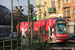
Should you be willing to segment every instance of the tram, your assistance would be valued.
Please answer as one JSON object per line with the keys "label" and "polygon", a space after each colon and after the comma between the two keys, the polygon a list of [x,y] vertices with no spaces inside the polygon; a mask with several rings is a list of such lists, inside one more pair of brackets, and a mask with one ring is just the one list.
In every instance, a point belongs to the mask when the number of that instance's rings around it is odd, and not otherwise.
{"label": "tram", "polygon": [[[64,18],[58,19],[60,18],[50,18],[52,19],[48,19],[39,21],[32,22],[34,23],[33,26],[34,27],[33,30],[33,37],[36,37],[40,35],[40,39],[44,42],[49,43],[53,43],[66,42],[68,41],[68,37],[67,28],[69,27],[68,22],[66,22]],[[28,35],[28,22],[21,22],[20,25],[20,29],[21,35],[27,37]],[[31,21],[30,23],[30,33],[31,31]],[[17,27],[16,28],[17,30]]]}

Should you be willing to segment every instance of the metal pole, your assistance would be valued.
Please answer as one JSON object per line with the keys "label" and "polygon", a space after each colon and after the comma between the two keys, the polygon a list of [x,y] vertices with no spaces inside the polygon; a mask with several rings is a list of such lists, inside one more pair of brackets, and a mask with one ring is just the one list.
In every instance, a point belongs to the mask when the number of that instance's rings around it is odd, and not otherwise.
{"label": "metal pole", "polygon": [[5,41],[3,39],[3,50],[4,50],[5,45]]}
{"label": "metal pole", "polygon": [[17,40],[17,50],[18,50],[18,38]]}
{"label": "metal pole", "polygon": [[21,42],[22,46],[21,44],[21,50],[23,50],[23,42],[24,44],[23,39],[21,36]]}
{"label": "metal pole", "polygon": [[30,0],[28,0],[28,43],[28,47],[30,47],[30,30],[29,32],[30,28],[29,27],[30,26],[29,22],[30,24],[29,20],[30,22],[29,15],[29,4]]}
{"label": "metal pole", "polygon": [[[40,15],[41,17],[40,12],[40,3],[41,5],[40,0],[39,1],[39,31],[40,29],[40,22],[41,18]],[[39,32],[39,44],[40,42],[40,30]]]}
{"label": "metal pole", "polygon": [[11,41],[11,50],[12,50],[12,45],[13,33],[13,0],[11,0],[11,36],[12,34]]}
{"label": "metal pole", "polygon": [[33,36],[33,24],[32,13],[33,12],[32,9],[34,8],[31,8],[31,44],[32,46]]}
{"label": "metal pole", "polygon": [[41,19],[40,15],[41,17],[40,12],[40,4],[41,6],[40,0],[39,1],[39,22]]}

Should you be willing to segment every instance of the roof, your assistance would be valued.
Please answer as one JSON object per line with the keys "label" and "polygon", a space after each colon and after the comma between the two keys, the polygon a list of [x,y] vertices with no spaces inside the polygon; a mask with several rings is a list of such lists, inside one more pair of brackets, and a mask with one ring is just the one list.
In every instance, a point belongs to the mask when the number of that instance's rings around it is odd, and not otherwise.
{"label": "roof", "polygon": [[4,25],[0,25],[0,27],[12,27],[10,26]]}

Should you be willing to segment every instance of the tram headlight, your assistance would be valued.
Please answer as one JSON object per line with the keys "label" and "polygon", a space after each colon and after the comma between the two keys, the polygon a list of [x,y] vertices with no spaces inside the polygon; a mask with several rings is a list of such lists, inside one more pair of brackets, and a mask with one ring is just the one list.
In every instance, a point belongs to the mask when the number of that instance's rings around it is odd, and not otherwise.
{"label": "tram headlight", "polygon": [[68,37],[69,36],[65,37],[68,38]]}
{"label": "tram headlight", "polygon": [[64,37],[60,37],[58,36],[55,38],[68,38],[68,36]]}

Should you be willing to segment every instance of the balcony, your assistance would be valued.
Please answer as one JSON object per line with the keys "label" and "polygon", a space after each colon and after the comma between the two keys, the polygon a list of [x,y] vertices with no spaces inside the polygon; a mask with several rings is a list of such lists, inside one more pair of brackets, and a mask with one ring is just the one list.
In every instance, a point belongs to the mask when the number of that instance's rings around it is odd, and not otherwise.
{"label": "balcony", "polygon": [[63,9],[70,8],[70,5],[68,8],[68,6],[64,6],[66,7],[63,7]]}
{"label": "balcony", "polygon": [[71,19],[70,20],[71,16],[66,17],[68,18],[67,21],[70,21]]}
{"label": "balcony", "polygon": [[49,8],[48,11],[50,13],[55,13],[56,12],[56,8]]}
{"label": "balcony", "polygon": [[66,16],[68,17],[63,17],[67,20],[65,21],[70,21],[70,19],[71,21],[70,16]]}

